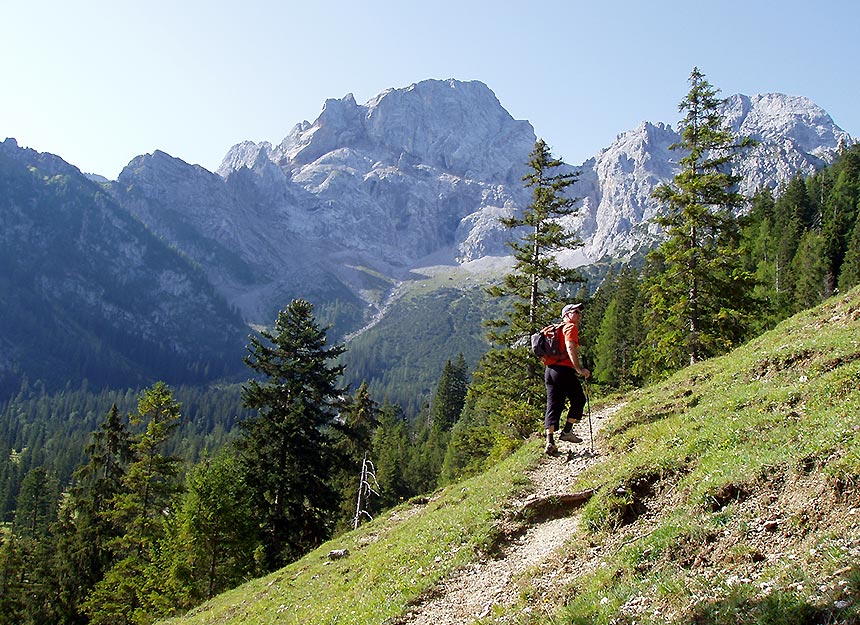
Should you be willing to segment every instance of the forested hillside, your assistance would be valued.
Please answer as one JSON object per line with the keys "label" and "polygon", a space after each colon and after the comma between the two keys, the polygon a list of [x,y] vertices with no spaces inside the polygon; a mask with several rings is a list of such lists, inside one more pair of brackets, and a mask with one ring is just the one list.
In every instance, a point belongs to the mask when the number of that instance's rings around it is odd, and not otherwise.
{"label": "forested hillside", "polygon": [[[88,440],[114,404],[124,414],[132,413],[141,390],[112,391],[108,390],[94,391],[85,387],[50,394],[42,384],[25,385],[15,396],[0,404],[0,447],[5,453],[0,467],[0,492],[5,496],[0,503],[0,521],[11,521],[15,516],[16,503],[22,482],[31,471],[44,468],[51,477],[56,497],[73,483],[72,476],[81,465]],[[208,387],[176,387],[175,398],[181,404],[183,418],[176,436],[167,443],[166,450],[169,454],[181,456],[188,462],[195,462],[205,453],[213,454],[235,436],[236,422],[250,413],[242,407],[239,384]]]}
{"label": "forested hillside", "polygon": [[[576,175],[549,173],[562,165],[539,140],[530,158],[534,199],[521,218],[504,220],[524,238],[514,243],[514,269],[490,285],[444,273],[417,283],[391,305],[398,310],[344,345],[333,339],[308,300],[294,299],[269,326],[248,338],[243,384],[189,388],[157,382],[126,391],[65,387],[24,379],[0,413],[2,504],[0,623],[142,623],[190,607],[248,579],[280,569],[330,538],[406,499],[486,471],[516,451],[541,425],[544,406],[543,369],[522,340],[527,333],[556,318],[562,304],[575,298],[587,304],[580,338],[584,360],[593,371],[592,397],[660,381],[677,370],[728,354],[794,315],[860,283],[860,145],[845,149],[834,164],[805,179],[798,177],[776,192],[762,191],[749,201],[737,192],[738,177],[728,173],[733,152],[750,143],[719,127],[719,114],[700,125],[696,116],[719,105],[709,84],[694,70],[678,175],[654,193],[668,208],[658,221],[667,233],[664,243],[636,262],[579,273],[558,265],[552,251],[579,243],[553,219],[576,209],[562,191]],[[839,399],[854,398],[856,290],[838,304],[840,324],[832,343],[783,356],[769,346],[770,359],[752,366],[753,371],[789,370],[808,359],[822,379],[838,369]],[[625,522],[641,503],[606,492],[587,517],[596,531]],[[99,190],[71,174],[51,178],[37,168],[15,173],[23,180],[54,186],[73,201]],[[103,199],[108,211],[80,221],[58,221],[85,234],[103,219],[138,232],[140,226]],[[824,411],[814,413],[831,432],[835,407],[823,386],[815,388]],[[792,416],[801,402],[774,397],[765,413]],[[850,455],[832,466],[851,484],[856,474]],[[228,335],[217,363],[226,373],[242,363],[227,356]],[[170,302],[182,301],[171,283],[157,280]],[[176,253],[143,234],[140,241],[166,255]],[[760,401],[745,399],[736,409],[744,419],[757,420],[745,407]],[[819,445],[839,452],[842,438],[824,437]],[[220,314],[222,303],[199,302],[206,314]],[[167,372],[188,371],[191,360],[179,360]],[[620,480],[635,490],[637,482],[620,467]],[[813,330],[827,343],[826,326],[816,322]],[[588,284],[584,276],[605,276],[600,285]],[[662,458],[635,459],[661,467]],[[623,429],[638,428],[638,412]],[[54,265],[60,276],[74,263]],[[192,266],[185,286],[200,276]],[[137,287],[153,286],[144,275]],[[90,266],[93,279],[105,274]],[[85,293],[80,302],[97,301]]]}
{"label": "forested hillside", "polygon": [[[737,269],[749,273],[751,289],[745,293],[729,293],[733,297],[751,297],[756,306],[744,336],[748,339],[775,326],[778,322],[799,311],[814,306],[836,292],[845,291],[860,283],[860,228],[857,224],[860,201],[860,145],[844,151],[834,164],[807,178],[797,177],[777,193],[762,191],[752,198],[749,207],[738,222],[739,248],[744,263]],[[648,327],[644,320],[649,306],[648,278],[659,266],[660,260],[655,263],[618,268],[608,276],[592,301],[584,321],[584,332],[594,360],[595,376],[599,381],[615,386],[638,383],[654,375],[655,369],[644,356]]]}
{"label": "forested hillside", "polygon": [[446,622],[515,623],[595,623],[599,625],[655,625],[701,623],[724,625],[856,623],[860,615],[860,533],[858,500],[860,479],[860,291],[856,289],[790,319],[730,354],[698,363],[643,389],[616,395],[592,405],[596,434],[595,453],[575,444],[560,457],[547,458],[535,436],[510,457],[471,479],[403,503],[353,531],[340,535],[291,565],[225,593],[168,622],[175,625],[318,624],[340,622],[361,625],[429,623],[428,614]]}

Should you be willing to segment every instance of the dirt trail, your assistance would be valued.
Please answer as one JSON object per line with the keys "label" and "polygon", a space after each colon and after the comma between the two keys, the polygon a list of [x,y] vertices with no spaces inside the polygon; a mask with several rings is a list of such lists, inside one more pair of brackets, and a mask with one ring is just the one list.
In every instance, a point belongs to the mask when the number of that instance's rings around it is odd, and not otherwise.
{"label": "dirt trail", "polygon": [[[563,517],[530,524],[524,533],[503,546],[500,556],[474,563],[443,580],[426,600],[414,606],[400,623],[412,625],[464,625],[491,613],[493,606],[516,601],[519,595],[518,576],[536,566],[548,584],[552,584],[558,568],[553,564],[563,557],[562,548],[565,541],[577,528],[579,515],[572,513]],[[597,447],[591,452],[587,419],[583,421],[574,431],[583,439],[583,443],[574,444],[557,441],[560,453],[555,456],[544,456],[529,476],[535,488],[523,500],[513,502],[514,509],[520,509],[529,502],[547,497],[572,493],[572,485],[578,475],[588,467],[603,460]],[[592,414],[592,431],[596,435],[608,418],[622,406],[617,404]]]}

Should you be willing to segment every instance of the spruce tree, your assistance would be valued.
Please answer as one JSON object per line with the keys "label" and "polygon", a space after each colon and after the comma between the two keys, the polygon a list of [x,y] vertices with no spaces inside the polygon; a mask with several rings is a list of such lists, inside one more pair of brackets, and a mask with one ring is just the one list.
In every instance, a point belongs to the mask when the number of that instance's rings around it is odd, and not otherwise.
{"label": "spruce tree", "polygon": [[654,220],[666,229],[667,239],[651,256],[651,263],[661,268],[646,284],[650,299],[649,316],[647,320],[649,349],[643,352],[643,370],[649,368],[673,369],[728,350],[745,338],[756,303],[751,300],[752,276],[744,269],[735,212],[745,200],[737,190],[738,177],[731,172],[731,165],[740,150],[753,144],[748,138],[738,138],[726,127],[721,109],[724,102],[698,69],[694,68],[690,78],[691,89],[678,108],[687,113],[680,123],[682,141],[670,147],[686,152],[680,161],[680,169],[671,184],[660,185],[653,195],[666,206],[666,213]]}
{"label": "spruce tree", "polygon": [[57,616],[55,581],[55,538],[52,532],[52,527],[56,518],[59,495],[58,481],[43,467],[34,467],[24,477],[19,495],[12,531],[20,549],[21,563],[21,574],[14,592],[18,597],[20,611],[13,616],[14,622],[26,625],[56,622]]}
{"label": "spruce tree", "polygon": [[780,264],[777,252],[777,243],[779,239],[779,229],[774,197],[770,189],[762,189],[756,193],[752,199],[751,209],[742,229],[742,233],[747,253],[747,270],[753,273],[755,278],[754,294],[761,305],[754,327],[754,333],[758,334],[771,327],[775,324],[779,298],[780,278],[779,272]]}
{"label": "spruce tree", "polygon": [[[623,387],[639,382],[633,371],[634,356],[643,339],[641,321],[643,314],[643,304],[638,273],[627,267],[607,286],[611,286],[611,297],[600,320],[600,324],[594,343],[594,378],[596,382],[617,387]],[[605,290],[603,284],[600,291]]]}
{"label": "spruce tree", "polygon": [[525,186],[532,189],[532,202],[524,209],[522,217],[502,218],[500,223],[521,235],[508,243],[514,253],[514,266],[512,272],[506,275],[502,285],[490,288],[490,294],[497,297],[512,297],[512,309],[505,319],[491,323],[494,328],[507,328],[507,332],[490,332],[490,339],[497,343],[506,344],[548,322],[557,312],[553,306],[559,299],[557,286],[575,283],[582,280],[575,270],[562,267],[555,256],[558,252],[574,249],[582,244],[575,232],[568,231],[560,219],[575,213],[577,199],[568,195],[567,188],[576,181],[579,174],[564,170],[564,163],[553,156],[549,147],[543,139],[538,139],[529,157],[528,166],[530,170],[523,178]]}
{"label": "spruce tree", "polygon": [[263,535],[264,555],[263,566],[266,571],[274,570],[302,555],[329,536],[340,499],[330,485],[338,463],[335,448],[326,429],[333,421],[341,405],[344,392],[336,383],[344,367],[329,365],[344,352],[343,346],[327,344],[326,331],[317,325],[311,303],[297,298],[278,314],[273,329],[262,331],[259,337],[251,337],[245,362],[260,377],[249,380],[243,387],[242,395],[244,406],[257,411],[256,415],[241,422],[240,450],[245,476]]}
{"label": "spruce tree", "polygon": [[18,625],[25,619],[27,589],[25,585],[27,566],[27,558],[20,540],[11,531],[6,532],[4,528],[0,545],[0,625]]}
{"label": "spruce tree", "polygon": [[57,574],[63,623],[84,623],[86,619],[81,609],[84,599],[104,576],[114,560],[114,549],[123,530],[113,519],[110,512],[117,496],[123,491],[123,478],[132,459],[132,436],[116,404],[114,403],[99,428],[91,434],[85,452],[90,460],[74,474],[76,482],[71,490],[67,505],[62,509],[58,526],[58,550]]}
{"label": "spruce tree", "polygon": [[792,271],[795,277],[795,285],[793,298],[797,312],[815,306],[827,297],[830,285],[830,272],[824,250],[825,243],[824,238],[813,230],[809,230],[802,236],[792,263]]}
{"label": "spruce tree", "polygon": [[409,436],[405,418],[399,406],[386,402],[381,408],[379,414],[379,426],[373,435],[372,446],[376,469],[376,477],[380,490],[379,508],[391,507],[400,503],[413,494],[410,490],[405,475],[409,459]]}
{"label": "spruce tree", "polygon": [[860,284],[860,219],[856,219],[847,246],[845,260],[841,269],[838,281],[839,288],[844,291]]}
{"label": "spruce tree", "polygon": [[448,360],[444,367],[431,404],[430,422],[433,428],[442,431],[449,431],[457,421],[463,408],[468,384],[468,370],[463,355],[459,354],[458,358],[454,361]]}
{"label": "spruce tree", "polygon": [[83,607],[93,625],[116,623],[149,623],[155,617],[168,614],[173,606],[164,592],[168,577],[159,560],[159,548],[165,536],[166,514],[173,497],[182,489],[176,478],[180,469],[180,459],[165,453],[166,446],[181,421],[180,405],[174,400],[172,390],[161,381],[142,392],[138,402],[137,413],[131,416],[131,425],[143,425],[143,431],[133,439],[131,450],[134,458],[122,478],[122,490],[114,498],[106,514],[122,528],[122,536],[115,541],[115,562],[89,596]]}
{"label": "spruce tree", "polygon": [[854,145],[851,149],[843,151],[838,161],[812,178],[820,186],[819,195],[821,202],[821,233],[823,241],[823,253],[827,270],[826,297],[833,293],[851,244],[851,237],[857,217],[858,207],[860,203],[860,147]]}
{"label": "spruce tree", "polygon": [[532,200],[521,216],[502,219],[502,224],[513,230],[518,237],[508,243],[514,253],[514,268],[505,277],[502,284],[488,289],[490,295],[501,298],[510,305],[504,318],[487,321],[489,340],[497,346],[485,354],[478,365],[468,392],[482,396],[473,403],[474,408],[490,421],[500,436],[496,440],[500,454],[533,432],[538,422],[538,413],[545,400],[539,361],[525,348],[524,338],[559,316],[560,290],[582,280],[575,270],[562,267],[557,259],[557,252],[574,249],[581,244],[576,234],[567,229],[562,219],[575,213],[576,199],[568,195],[568,187],[575,182],[578,174],[565,170],[563,162],[552,155],[548,145],[540,138],[528,158],[529,171],[523,178],[525,186],[532,189]]}

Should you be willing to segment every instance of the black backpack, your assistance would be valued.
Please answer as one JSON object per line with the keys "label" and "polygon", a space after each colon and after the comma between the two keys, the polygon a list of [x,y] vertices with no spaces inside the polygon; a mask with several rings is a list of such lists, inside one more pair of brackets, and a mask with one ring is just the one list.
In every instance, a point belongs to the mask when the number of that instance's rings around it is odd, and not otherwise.
{"label": "black backpack", "polygon": [[542,357],[547,356],[560,356],[566,348],[561,332],[562,324],[555,324],[546,327],[531,335],[530,340],[532,353],[536,356]]}

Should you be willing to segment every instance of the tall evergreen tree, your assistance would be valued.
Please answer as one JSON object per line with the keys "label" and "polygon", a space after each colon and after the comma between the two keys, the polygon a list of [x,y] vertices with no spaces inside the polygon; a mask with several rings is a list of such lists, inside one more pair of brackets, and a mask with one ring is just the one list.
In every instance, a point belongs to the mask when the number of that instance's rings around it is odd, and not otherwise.
{"label": "tall evergreen tree", "polygon": [[830,275],[827,259],[823,252],[824,246],[824,237],[812,230],[808,230],[802,236],[792,263],[792,269],[795,279],[794,300],[797,311],[813,307],[827,297],[830,286]]}
{"label": "tall evergreen tree", "polygon": [[771,189],[762,189],[752,197],[751,210],[742,230],[743,238],[746,242],[747,258],[747,270],[753,273],[755,278],[754,294],[756,298],[761,304],[754,331],[758,333],[770,328],[774,325],[778,308],[780,283],[779,278],[780,260],[777,252],[779,236],[779,228],[774,197]]}
{"label": "tall evergreen tree", "polygon": [[111,507],[123,488],[122,481],[129,464],[133,459],[131,434],[115,403],[97,430],[92,433],[85,449],[89,461],[75,473],[76,483],[71,489],[67,504],[61,511],[58,527],[57,572],[63,623],[86,623],[86,618],[81,610],[82,602],[103,577],[113,561],[114,555],[112,547],[122,534],[122,529],[111,517]]}
{"label": "tall evergreen tree", "polygon": [[407,425],[401,409],[396,404],[384,403],[379,412],[379,425],[374,434],[372,443],[376,469],[376,478],[380,487],[380,500],[378,504],[381,509],[401,503],[403,499],[412,495],[404,475],[408,464],[409,437]]}
{"label": "tall evergreen tree", "polygon": [[594,346],[594,378],[597,382],[617,387],[622,387],[634,384],[639,381],[633,370],[635,354],[643,339],[641,322],[644,312],[644,307],[641,295],[639,275],[634,270],[626,268],[613,281],[611,298],[601,319]]}
{"label": "tall evergreen tree", "polygon": [[468,371],[463,354],[459,354],[458,358],[454,361],[447,360],[444,367],[431,404],[430,420],[433,428],[443,431],[449,431],[457,421],[463,408],[468,384]]}
{"label": "tall evergreen tree", "polygon": [[775,300],[777,316],[780,320],[800,310],[795,299],[795,276],[793,272],[793,260],[797,252],[800,241],[804,233],[819,223],[818,216],[808,192],[804,179],[798,174],[790,180],[781,196],[777,199],[774,213],[775,217],[777,244],[775,255],[775,280],[776,296]]}
{"label": "tall evergreen tree", "polygon": [[860,283],[860,219],[856,219],[847,246],[845,260],[840,272],[838,284],[840,289],[845,290],[852,288]]}
{"label": "tall evergreen tree", "polygon": [[508,244],[514,252],[515,263],[512,271],[504,277],[503,284],[489,289],[490,294],[499,297],[512,297],[511,311],[505,319],[491,324],[496,328],[507,328],[507,332],[491,332],[490,339],[497,343],[506,344],[541,325],[545,325],[556,312],[553,305],[558,301],[558,285],[572,284],[581,280],[578,273],[572,269],[562,267],[555,256],[557,252],[574,249],[582,244],[575,232],[568,231],[560,219],[574,213],[577,199],[567,195],[567,188],[576,181],[579,174],[564,170],[564,163],[552,155],[549,146],[540,138],[529,156],[528,166],[530,171],[523,177],[525,186],[532,189],[532,202],[523,210],[523,216],[500,219],[503,225],[522,234]]}
{"label": "tall evergreen tree", "polygon": [[454,361],[448,360],[444,366],[431,402],[422,413],[416,426],[407,469],[406,476],[410,491],[416,494],[430,492],[439,485],[442,468],[448,446],[450,442],[452,428],[459,418],[462,412],[468,385],[468,372],[464,356],[460,354]]}
{"label": "tall evergreen tree", "polygon": [[169,613],[172,607],[171,599],[163,594],[168,575],[159,566],[158,549],[165,536],[165,510],[169,509],[172,497],[181,489],[176,479],[179,471],[179,458],[164,454],[166,444],[178,426],[181,418],[180,405],[174,400],[172,392],[163,382],[158,382],[141,394],[136,414],[131,417],[132,424],[145,424],[143,432],[134,439],[131,448],[134,458],[122,479],[122,491],[115,496],[107,514],[122,527],[123,535],[115,541],[115,563],[98,583],[83,606],[92,624],[131,623],[142,624]]}
{"label": "tall evergreen tree", "polygon": [[327,346],[326,331],[318,327],[310,302],[298,299],[278,314],[273,329],[251,338],[245,363],[262,378],[249,380],[243,387],[243,405],[257,411],[257,415],[241,422],[240,452],[247,482],[263,534],[265,571],[275,570],[316,546],[329,535],[340,499],[330,485],[337,465],[336,450],[326,432],[342,403],[343,389],[335,385],[343,367],[329,365],[345,350],[341,345]]}
{"label": "tall evergreen tree", "polygon": [[854,146],[852,149],[843,151],[836,163],[811,178],[818,183],[822,217],[821,231],[823,248],[822,252],[826,263],[826,296],[831,295],[835,288],[849,249],[852,231],[857,218],[858,206],[860,202],[860,148]]}
{"label": "tall evergreen tree", "polygon": [[26,625],[55,622],[57,618],[55,602],[56,586],[54,571],[55,551],[55,538],[52,531],[57,515],[59,492],[59,482],[43,467],[35,467],[28,472],[22,482],[12,530],[20,559],[20,571],[15,585],[8,590],[18,598],[12,601],[10,607],[16,607],[17,612],[11,615],[13,622]]}
{"label": "tall evergreen tree", "polygon": [[737,190],[738,177],[732,174],[731,165],[738,152],[752,143],[748,138],[737,139],[725,125],[721,109],[724,102],[698,69],[694,68],[690,78],[691,89],[678,108],[687,113],[680,123],[682,141],[670,147],[687,152],[680,162],[680,170],[671,184],[661,185],[653,195],[667,207],[667,213],[655,220],[667,230],[667,240],[653,253],[652,260],[664,269],[646,284],[650,297],[648,342],[650,347],[643,355],[652,365],[672,369],[727,350],[745,338],[750,316],[756,306],[747,296],[751,292],[752,278],[744,269],[738,241],[738,226],[734,212],[745,200]]}
{"label": "tall evergreen tree", "polygon": [[501,436],[496,441],[500,447],[498,452],[515,445],[534,430],[538,422],[536,407],[544,403],[543,385],[537,361],[522,344],[523,337],[545,325],[559,313],[560,290],[582,280],[575,270],[562,267],[557,259],[557,252],[574,249],[581,244],[576,234],[566,229],[562,218],[574,214],[576,199],[568,195],[568,187],[575,182],[578,174],[565,170],[563,162],[552,156],[549,146],[540,138],[529,156],[529,171],[523,178],[525,186],[532,189],[532,200],[520,218],[513,217],[501,220],[502,224],[514,230],[519,237],[509,243],[514,253],[514,267],[501,284],[487,290],[489,294],[511,302],[505,318],[487,321],[489,340],[497,346],[485,354],[478,364],[469,392],[482,395],[473,408],[490,421]]}
{"label": "tall evergreen tree", "polygon": [[18,625],[24,620],[26,612],[26,573],[27,567],[26,556],[20,540],[7,528],[0,526],[0,625]]}
{"label": "tall evergreen tree", "polygon": [[35,467],[28,472],[21,485],[12,529],[17,536],[37,541],[49,535],[51,525],[56,521],[59,486],[56,479],[52,477],[44,467]]}

